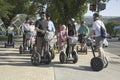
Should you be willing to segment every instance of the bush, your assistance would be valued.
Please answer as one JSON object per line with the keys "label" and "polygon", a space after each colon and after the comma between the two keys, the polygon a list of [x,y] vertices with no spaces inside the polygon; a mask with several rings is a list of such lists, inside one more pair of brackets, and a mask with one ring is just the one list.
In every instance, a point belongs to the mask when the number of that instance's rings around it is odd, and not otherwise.
{"label": "bush", "polygon": [[114,26],[116,26],[120,25],[120,22],[116,21],[111,21],[106,23],[105,24],[106,28],[108,33],[112,36],[114,36],[115,32],[114,34]]}

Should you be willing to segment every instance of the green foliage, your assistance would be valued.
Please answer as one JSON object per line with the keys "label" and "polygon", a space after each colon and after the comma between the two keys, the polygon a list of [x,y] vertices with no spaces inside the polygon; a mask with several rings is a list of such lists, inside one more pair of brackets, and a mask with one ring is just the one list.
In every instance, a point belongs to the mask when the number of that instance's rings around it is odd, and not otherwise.
{"label": "green foliage", "polygon": [[[11,22],[12,19],[18,14],[26,14],[34,16],[37,13],[42,11],[44,7],[44,5],[48,4],[47,5],[47,12],[51,14],[52,19],[54,22],[59,24],[60,23],[67,23],[68,19],[72,17],[78,20],[79,21],[83,19],[84,18],[83,16],[87,11],[87,6],[88,8],[87,4],[89,3],[88,1],[94,2],[97,0],[0,0],[0,18],[2,19],[6,26],[8,26]],[[105,1],[110,1],[108,0],[102,0]]]}
{"label": "green foliage", "polygon": [[79,16],[79,18],[83,18],[83,15],[86,13],[87,9],[87,0],[52,0],[51,5],[50,3],[50,8],[49,6],[47,10],[49,14],[50,13],[55,22],[60,23],[66,23],[68,20],[69,19],[73,17],[73,18],[77,19]]}
{"label": "green foliage", "polygon": [[120,22],[118,21],[113,21],[109,22],[105,23],[105,24],[107,31],[110,35],[114,35],[114,29],[113,31],[114,26],[116,26],[120,25]]}
{"label": "green foliage", "polygon": [[0,14],[1,17],[5,25],[8,26],[10,25],[12,19],[18,14],[27,13],[28,11],[28,7],[29,9],[30,4],[29,0],[5,0],[1,3],[5,6],[2,6],[2,11],[0,11],[4,14]]}
{"label": "green foliage", "polygon": [[97,3],[101,1],[106,2],[110,1],[108,0],[88,0],[90,4],[91,3]]}
{"label": "green foliage", "polygon": [[0,0],[0,18],[3,17],[7,18],[9,16],[7,15],[11,13],[9,12],[13,7],[13,6],[9,4],[9,3],[4,0]]}

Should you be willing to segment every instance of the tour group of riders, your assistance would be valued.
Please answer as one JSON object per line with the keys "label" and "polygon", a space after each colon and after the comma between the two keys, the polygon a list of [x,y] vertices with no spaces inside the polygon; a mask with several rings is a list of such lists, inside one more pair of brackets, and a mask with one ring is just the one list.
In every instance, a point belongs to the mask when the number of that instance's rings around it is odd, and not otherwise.
{"label": "tour group of riders", "polygon": [[64,25],[59,25],[56,30],[53,22],[52,20],[51,22],[50,15],[45,13],[46,12],[42,12],[40,15],[41,18],[34,23],[31,19],[27,18],[26,17],[26,21],[25,21],[22,26],[23,34],[23,45],[27,45],[26,49],[28,49],[34,45],[35,44],[42,54],[43,45],[45,44],[44,36],[46,31],[50,32],[54,32],[52,33],[57,36],[58,50],[58,54],[60,50],[63,49],[63,42],[67,41],[66,55],[68,55],[69,47],[69,42],[68,37],[74,37],[74,36],[78,37],[78,42],[79,42],[81,46],[81,51],[83,46],[84,47],[85,42],[84,39],[86,39],[92,36],[93,34],[95,37],[96,47],[98,51],[98,56],[102,58],[106,56],[105,55],[102,47],[102,43],[104,39],[100,35],[100,30],[101,24],[105,29],[104,23],[100,20],[99,15],[100,14],[95,13],[93,14],[93,18],[94,22],[93,23],[92,28],[89,32],[89,29],[86,24],[85,21],[81,21],[80,24],[80,26],[78,30],[76,29],[75,20],[74,18],[70,18],[67,24],[66,25],[62,24]]}

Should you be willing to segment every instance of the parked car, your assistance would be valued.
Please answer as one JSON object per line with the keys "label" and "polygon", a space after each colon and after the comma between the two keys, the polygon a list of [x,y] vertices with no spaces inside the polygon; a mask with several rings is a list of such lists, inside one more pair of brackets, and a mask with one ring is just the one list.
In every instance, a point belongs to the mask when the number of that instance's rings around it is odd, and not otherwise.
{"label": "parked car", "polygon": [[[106,37],[103,42],[103,47],[108,47],[108,42]],[[95,46],[95,40],[96,39],[92,38],[93,45]],[[87,45],[90,46],[90,42],[92,41],[88,40],[87,41]]]}
{"label": "parked car", "polygon": [[103,47],[108,47],[108,42],[106,38],[105,38],[103,42]]}

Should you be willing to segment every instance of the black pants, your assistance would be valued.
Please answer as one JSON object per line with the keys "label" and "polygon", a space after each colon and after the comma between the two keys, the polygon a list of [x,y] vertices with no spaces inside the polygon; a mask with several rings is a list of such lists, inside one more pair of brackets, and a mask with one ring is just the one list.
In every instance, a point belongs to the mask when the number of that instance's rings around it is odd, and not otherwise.
{"label": "black pants", "polygon": [[8,44],[12,44],[13,42],[13,35],[12,34],[8,34]]}
{"label": "black pants", "polygon": [[25,32],[23,35],[23,46],[25,43]]}
{"label": "black pants", "polygon": [[85,43],[85,39],[83,38],[87,35],[80,34],[79,36],[78,34],[78,41],[81,43]]}
{"label": "black pants", "polygon": [[69,43],[69,39],[67,39],[67,43],[66,54],[68,57],[69,49],[69,45],[70,47]]}

